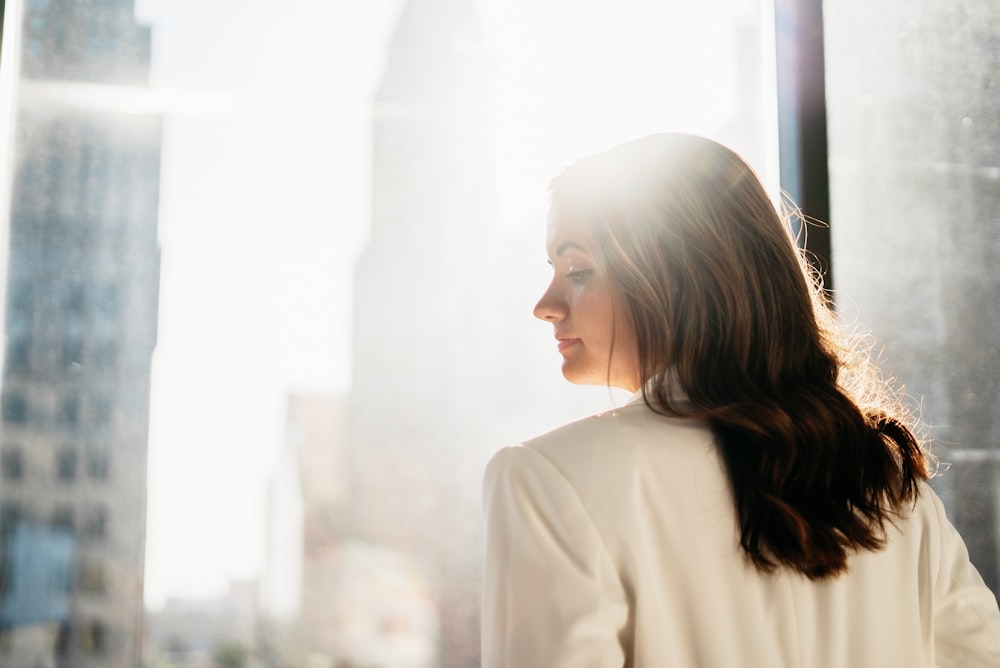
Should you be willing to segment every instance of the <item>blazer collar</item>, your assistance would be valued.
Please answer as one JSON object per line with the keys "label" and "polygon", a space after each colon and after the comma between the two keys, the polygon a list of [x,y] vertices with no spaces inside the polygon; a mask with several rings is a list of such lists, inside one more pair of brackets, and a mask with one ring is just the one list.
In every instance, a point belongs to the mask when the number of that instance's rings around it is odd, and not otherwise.
{"label": "blazer collar", "polygon": [[[683,402],[687,400],[687,395],[680,386],[679,382],[672,372],[668,372],[668,377],[666,381],[671,385],[670,393],[675,400]],[[644,403],[643,392],[643,388],[640,388],[628,398],[624,405],[640,404]],[[663,382],[661,375],[646,382],[645,387],[648,392],[652,395],[653,390]]]}

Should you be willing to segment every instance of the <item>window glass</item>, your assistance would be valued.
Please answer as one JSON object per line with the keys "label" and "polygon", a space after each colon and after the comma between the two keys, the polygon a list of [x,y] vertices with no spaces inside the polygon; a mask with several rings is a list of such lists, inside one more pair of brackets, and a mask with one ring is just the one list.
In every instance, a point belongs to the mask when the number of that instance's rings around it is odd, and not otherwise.
{"label": "window glass", "polygon": [[56,507],[52,514],[52,526],[63,530],[69,533],[73,533],[75,525],[74,522],[74,509],[66,505],[61,505]]}
{"label": "window glass", "polygon": [[56,463],[56,471],[59,480],[63,482],[71,482],[75,480],[77,473],[78,452],[73,446],[65,446],[57,452]]}
{"label": "window glass", "polygon": [[108,529],[108,514],[105,508],[99,507],[92,507],[88,509],[83,529],[89,539],[101,539],[106,537]]}
{"label": "window glass", "polygon": [[107,480],[109,473],[109,469],[110,459],[108,451],[103,448],[98,448],[91,451],[88,462],[88,472],[92,479],[97,480]]}
{"label": "window glass", "polygon": [[1000,69],[1000,5],[990,0],[946,4],[929,0],[882,0],[878,2],[825,2],[833,258],[838,306],[851,319],[857,318],[869,328],[884,350],[885,366],[901,381],[929,428],[940,464],[935,484],[986,582],[998,593],[998,491],[1000,375],[1000,277],[1000,106],[996,74]]}
{"label": "window glass", "polygon": [[301,0],[61,0],[6,3],[18,15],[17,50],[17,92],[7,182],[10,192],[0,450],[5,472],[0,489],[0,646],[14,665],[185,665],[308,665],[477,666],[480,529],[479,486],[486,459],[500,447],[624,399],[606,389],[572,387],[563,381],[550,329],[530,314],[548,279],[543,240],[547,181],[577,157],[647,133],[677,129],[716,137],[742,152],[776,192],[772,9],[760,0],[655,3],[642,0],[375,0],[354,3]]}
{"label": "window glass", "polygon": [[24,396],[13,392],[3,394],[2,403],[2,418],[5,423],[14,424],[23,424],[27,422],[28,418],[28,403]]}
{"label": "window glass", "polygon": [[12,375],[20,373],[25,373],[29,370],[30,358],[30,341],[26,338],[12,338],[8,339],[6,355],[4,359],[5,366],[8,372]]}
{"label": "window glass", "polygon": [[102,562],[97,561],[83,560],[78,575],[78,586],[82,593],[92,596],[106,594],[106,580]]}
{"label": "window glass", "polygon": [[24,464],[21,449],[18,445],[12,444],[5,444],[0,455],[0,459],[3,475],[6,480],[20,480],[24,474]]}

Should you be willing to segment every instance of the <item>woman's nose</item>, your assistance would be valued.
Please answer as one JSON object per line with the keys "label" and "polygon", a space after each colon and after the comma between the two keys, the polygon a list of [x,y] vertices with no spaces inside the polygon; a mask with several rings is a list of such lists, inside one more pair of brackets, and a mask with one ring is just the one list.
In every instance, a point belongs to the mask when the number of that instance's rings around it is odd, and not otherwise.
{"label": "woman's nose", "polygon": [[533,310],[534,317],[544,321],[553,322],[561,320],[566,316],[566,306],[564,300],[560,298],[555,289],[555,281],[552,282],[536,304]]}

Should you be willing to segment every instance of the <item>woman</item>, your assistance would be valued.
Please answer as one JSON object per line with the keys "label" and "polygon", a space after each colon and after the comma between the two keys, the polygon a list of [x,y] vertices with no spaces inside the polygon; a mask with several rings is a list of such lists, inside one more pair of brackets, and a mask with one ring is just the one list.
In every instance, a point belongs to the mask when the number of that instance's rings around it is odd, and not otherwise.
{"label": "woman", "polygon": [[842,346],[833,318],[784,224],[752,170],[731,150],[704,138],[666,133],[632,141],[574,164],[552,183],[547,245],[554,276],[534,314],[553,325],[565,377],[573,383],[612,385],[635,393],[627,404],[499,452],[487,468],[484,485],[487,534],[483,627],[484,668],[542,668],[618,666],[791,667],[1000,666],[1000,612],[927,480],[932,462],[863,354]]}

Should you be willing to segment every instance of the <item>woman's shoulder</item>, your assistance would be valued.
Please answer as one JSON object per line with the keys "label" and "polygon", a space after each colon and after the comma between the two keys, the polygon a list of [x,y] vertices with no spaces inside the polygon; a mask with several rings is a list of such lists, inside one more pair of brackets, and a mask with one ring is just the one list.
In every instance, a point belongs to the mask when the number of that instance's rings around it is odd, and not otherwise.
{"label": "woman's shoulder", "polygon": [[664,417],[655,413],[640,402],[579,419],[500,451],[494,457],[493,467],[529,467],[541,466],[552,469],[575,486],[600,480],[606,483],[618,475],[628,477],[635,468],[669,460],[675,462],[686,457],[704,458],[706,451],[713,451],[713,439],[709,428],[700,420]]}
{"label": "woman's shoulder", "polygon": [[572,422],[523,442],[524,446],[555,455],[569,450],[575,457],[589,451],[599,454],[610,449],[618,450],[651,444],[662,445],[666,443],[704,442],[711,432],[704,421],[687,418],[674,418],[657,414],[642,402],[633,402],[624,406],[603,412]]}

